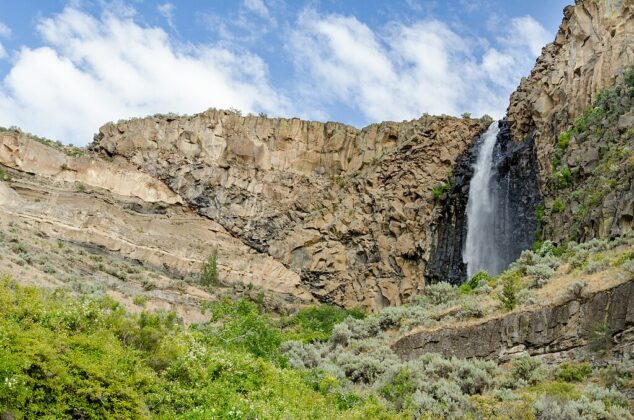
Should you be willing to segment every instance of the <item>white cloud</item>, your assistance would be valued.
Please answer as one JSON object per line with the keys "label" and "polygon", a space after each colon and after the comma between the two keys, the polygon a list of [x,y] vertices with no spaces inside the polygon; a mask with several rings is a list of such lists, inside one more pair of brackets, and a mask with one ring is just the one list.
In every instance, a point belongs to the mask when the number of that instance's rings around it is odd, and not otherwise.
{"label": "white cloud", "polygon": [[507,34],[502,40],[513,47],[520,47],[524,46],[529,47],[531,53],[535,56],[539,55],[543,46],[552,39],[552,35],[538,22],[530,16],[525,16],[511,19],[511,24]]}
{"label": "white cloud", "polygon": [[247,9],[253,12],[266,19],[270,19],[271,17],[268,9],[262,0],[244,0],[244,4]]}
{"label": "white cloud", "polygon": [[7,54],[6,55],[6,51],[1,43],[0,44],[0,59],[5,58]]}
{"label": "white cloud", "polygon": [[[69,6],[62,13],[39,20],[37,28],[44,45],[11,51],[11,70],[0,82],[0,126],[18,125],[27,131],[77,144],[86,144],[100,125],[107,121],[162,112],[195,113],[211,107],[235,107],[247,112],[263,111],[272,115],[299,116],[303,118],[341,120],[333,109],[350,110],[367,122],[416,118],[424,113],[458,115],[464,112],[502,117],[508,102],[508,97],[523,75],[528,74],[536,56],[549,35],[540,24],[529,16],[510,19],[504,31],[498,35],[495,46],[437,20],[426,20],[406,24],[395,22],[374,30],[353,17],[304,10],[283,37],[287,37],[287,50],[295,68],[283,83],[287,90],[276,90],[269,81],[267,65],[259,56],[245,51],[245,47],[268,31],[273,25],[252,25],[252,13],[274,19],[262,1],[245,0],[245,7],[228,28],[217,24],[222,43],[209,45],[177,43],[162,28],[139,25],[134,10],[120,1],[99,16],[88,15],[77,6]],[[165,2],[159,9],[170,22],[175,6]],[[7,56],[0,43],[0,58]]]}
{"label": "white cloud", "polygon": [[176,28],[173,21],[173,13],[175,9],[175,8],[174,4],[168,2],[168,3],[161,4],[157,6],[157,9],[160,14],[165,18],[169,26],[172,30],[176,31]]}
{"label": "white cloud", "polygon": [[[535,58],[548,35],[541,25],[529,17],[513,19],[510,26],[501,38],[499,49],[483,46],[482,40],[460,34],[439,20],[428,20],[409,24],[393,23],[378,31],[374,31],[354,17],[335,15],[322,15],[308,9],[300,17],[288,45],[298,71],[313,88],[309,103],[320,109],[338,101],[357,109],[371,121],[390,119],[398,120],[418,117],[423,113],[458,115],[466,111],[479,115],[487,113],[499,118],[503,115],[509,95],[521,77],[529,71]],[[302,90],[309,91],[309,86],[304,86]]]}
{"label": "white cloud", "polygon": [[17,54],[12,68],[0,84],[0,126],[16,125],[35,133],[77,144],[86,144],[100,125],[107,121],[162,112],[194,113],[212,106],[225,108],[234,107],[247,111],[264,111],[274,114],[284,113],[286,99],[276,93],[267,81],[267,67],[259,57],[248,53],[239,54],[213,45],[175,45],[162,29],[141,26],[130,17],[107,11],[100,17],[94,17],[70,6],[60,14],[40,21],[37,28],[47,45],[37,48],[23,47]]}
{"label": "white cloud", "polygon": [[5,24],[2,22],[0,22],[0,37],[2,37],[6,38],[10,37],[12,32],[10,27],[9,27]]}

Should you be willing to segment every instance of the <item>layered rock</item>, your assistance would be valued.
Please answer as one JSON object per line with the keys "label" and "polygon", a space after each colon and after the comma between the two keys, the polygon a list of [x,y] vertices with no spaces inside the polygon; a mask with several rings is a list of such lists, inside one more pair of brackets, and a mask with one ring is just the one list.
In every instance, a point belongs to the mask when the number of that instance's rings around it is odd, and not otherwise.
{"label": "layered rock", "polygon": [[[593,331],[608,331],[610,336],[631,335],[634,330],[634,280],[631,279],[614,287],[602,290],[585,297],[574,297],[553,305],[542,306],[536,309],[515,312],[469,325],[429,331],[420,331],[409,334],[396,341],[391,348],[403,358],[410,360],[428,352],[440,353],[447,357],[472,358],[492,358],[498,360],[507,360],[512,357],[524,354],[547,357],[556,359],[558,355],[565,361],[575,353],[580,354],[591,351]],[[628,351],[632,351],[630,338]]]}
{"label": "layered rock", "polygon": [[530,75],[522,80],[519,86],[511,96],[507,116],[514,139],[520,141],[532,133],[535,139],[542,183],[546,183],[552,171],[550,164],[557,136],[561,131],[566,130],[583,111],[594,102],[601,91],[615,84],[623,75],[626,68],[634,62],[634,0],[577,0],[575,5],[564,8],[564,17],[554,41],[544,47]]}
{"label": "layered rock", "polygon": [[91,154],[75,157],[33,140],[30,136],[14,131],[2,131],[0,135],[0,164],[12,169],[7,171],[6,180],[0,183],[0,214],[4,220],[22,223],[44,235],[100,248],[172,273],[177,276],[197,275],[201,265],[214,247],[222,249],[218,262],[222,280],[227,284],[250,284],[292,299],[312,301],[312,297],[306,288],[301,286],[299,276],[269,256],[255,252],[233,237],[221,225],[197,214],[184,205],[182,198],[159,180],[135,168],[123,159],[107,160]]}
{"label": "layered rock", "polygon": [[423,284],[423,271],[430,252],[430,224],[437,212],[432,197],[432,188],[446,180],[457,158],[486,126],[478,120],[426,116],[410,122],[375,124],[360,130],[342,124],[309,122],[292,119],[269,119],[212,110],[192,117],[139,119],[101,127],[92,149],[111,157],[122,157],[165,183],[199,213],[217,222],[233,235],[256,251],[270,255],[294,272],[317,299],[347,306],[381,307],[406,302]]}

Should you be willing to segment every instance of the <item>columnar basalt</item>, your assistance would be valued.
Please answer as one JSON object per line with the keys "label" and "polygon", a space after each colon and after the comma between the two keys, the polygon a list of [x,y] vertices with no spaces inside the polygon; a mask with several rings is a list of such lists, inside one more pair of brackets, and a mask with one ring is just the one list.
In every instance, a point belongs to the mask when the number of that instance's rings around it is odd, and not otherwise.
{"label": "columnar basalt", "polygon": [[601,91],[614,85],[634,61],[634,0],[599,1],[589,0],[576,0],[576,5],[564,8],[564,17],[554,41],[544,47],[530,75],[522,80],[510,99],[507,115],[513,140],[522,141],[532,133],[535,141],[542,185],[546,183],[552,171],[551,160],[558,134],[569,127],[579,115],[594,102]]}
{"label": "columnar basalt", "polygon": [[296,273],[318,299],[348,306],[380,307],[402,303],[423,286],[423,273],[430,249],[429,223],[435,216],[431,190],[446,179],[457,158],[486,126],[479,120],[445,117],[426,117],[408,122],[375,124],[360,130],[340,124],[244,116],[222,111],[209,111],[192,117],[140,119],[102,126],[92,149],[109,156],[121,156],[163,181],[201,214],[219,223],[233,235],[258,252],[267,253]]}

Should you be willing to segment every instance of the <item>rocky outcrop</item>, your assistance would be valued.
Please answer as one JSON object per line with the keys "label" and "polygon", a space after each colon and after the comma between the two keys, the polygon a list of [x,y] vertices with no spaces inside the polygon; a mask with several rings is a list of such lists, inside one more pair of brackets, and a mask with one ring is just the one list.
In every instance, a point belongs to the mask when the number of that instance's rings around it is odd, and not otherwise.
{"label": "rocky outcrop", "polygon": [[600,291],[584,298],[573,298],[557,304],[540,307],[534,310],[513,312],[506,315],[483,321],[476,324],[430,331],[420,331],[412,333],[401,338],[393,344],[392,349],[404,359],[410,360],[428,352],[440,353],[448,357],[453,356],[461,358],[491,358],[503,360],[521,354],[540,355],[555,358],[559,354],[587,351],[593,331],[607,331],[614,337],[634,328],[634,280],[630,280],[615,287]]}
{"label": "rocky outcrop", "polygon": [[0,164],[7,168],[6,181],[0,181],[0,215],[5,221],[20,222],[47,236],[100,248],[169,272],[176,276],[197,275],[201,265],[215,246],[223,251],[219,255],[220,278],[227,284],[249,284],[294,300],[313,301],[312,295],[300,283],[299,276],[269,256],[255,252],[231,235],[220,225],[195,213],[183,204],[183,200],[162,182],[144,172],[139,171],[123,159],[106,160],[91,154],[75,157],[33,140],[30,136],[14,131],[0,132]]}
{"label": "rocky outcrop", "polygon": [[375,124],[360,130],[342,124],[309,122],[292,119],[269,119],[211,110],[191,117],[139,119],[101,127],[92,149],[109,157],[124,158],[152,176],[162,180],[200,214],[216,222],[255,251],[270,255],[300,277],[302,283],[319,300],[349,306],[381,307],[405,302],[421,288],[424,268],[431,249],[429,227],[437,212],[432,199],[432,188],[446,180],[458,156],[466,150],[486,124],[478,120],[428,116],[409,122]]}
{"label": "rocky outcrop", "polygon": [[566,130],[583,111],[595,101],[599,92],[615,84],[617,80],[621,79],[626,68],[634,62],[634,0],[577,0],[575,5],[564,8],[564,18],[554,41],[544,47],[529,77],[523,79],[517,89],[511,96],[507,114],[513,138],[519,142],[532,133],[535,140],[542,184],[546,183],[552,171],[550,164],[557,136],[561,131]]}

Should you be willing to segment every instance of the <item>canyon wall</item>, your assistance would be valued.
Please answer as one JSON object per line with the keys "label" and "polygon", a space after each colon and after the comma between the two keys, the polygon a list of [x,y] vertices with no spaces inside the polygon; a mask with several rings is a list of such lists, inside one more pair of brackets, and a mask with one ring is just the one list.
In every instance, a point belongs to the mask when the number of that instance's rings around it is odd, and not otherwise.
{"label": "canyon wall", "polygon": [[614,85],[634,62],[634,0],[577,0],[574,6],[564,8],[564,17],[554,41],[543,48],[542,52],[529,76],[522,79],[518,87],[511,96],[507,115],[512,137],[520,142],[532,134],[535,141],[542,183],[546,183],[552,171],[551,160],[558,134],[569,128],[577,117],[596,100],[601,91]]}
{"label": "canyon wall", "polygon": [[446,181],[457,159],[486,127],[486,122],[467,118],[429,117],[402,123],[387,122],[372,125],[360,130],[342,124],[310,122],[293,119],[270,119],[212,110],[191,117],[138,119],[102,126],[91,149],[104,156],[123,158],[152,176],[163,181],[198,213],[218,223],[232,235],[257,252],[267,254],[298,275],[302,283],[317,299],[350,307],[378,308],[405,302],[423,286],[423,272],[431,247],[430,226],[438,211],[432,197],[432,189]]}

